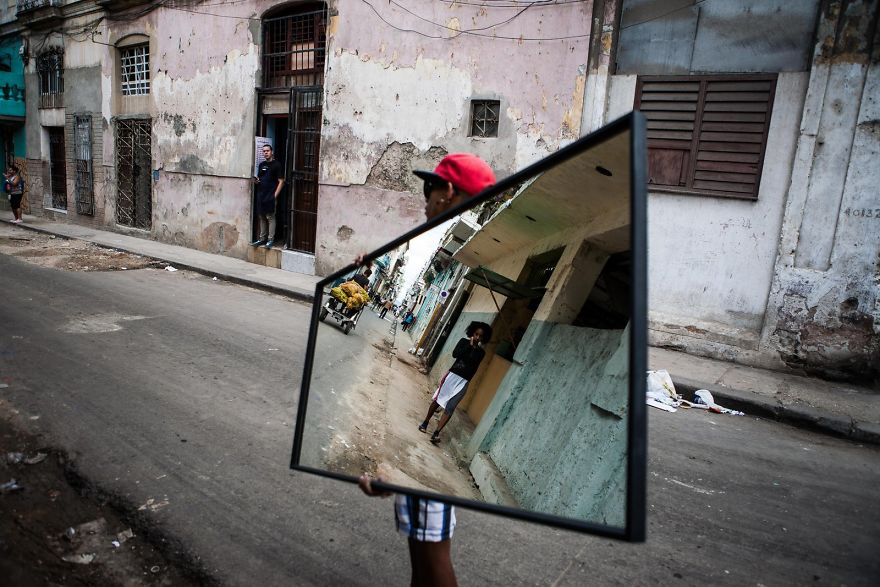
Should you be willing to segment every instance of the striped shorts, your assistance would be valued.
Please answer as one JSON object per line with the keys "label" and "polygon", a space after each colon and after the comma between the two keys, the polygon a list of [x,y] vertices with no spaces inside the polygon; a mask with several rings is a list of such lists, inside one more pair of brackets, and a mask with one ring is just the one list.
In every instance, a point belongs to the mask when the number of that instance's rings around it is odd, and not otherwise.
{"label": "striped shorts", "polygon": [[452,537],[456,521],[454,506],[442,502],[398,494],[395,498],[395,517],[398,531],[409,538],[423,542],[439,542],[447,540]]}

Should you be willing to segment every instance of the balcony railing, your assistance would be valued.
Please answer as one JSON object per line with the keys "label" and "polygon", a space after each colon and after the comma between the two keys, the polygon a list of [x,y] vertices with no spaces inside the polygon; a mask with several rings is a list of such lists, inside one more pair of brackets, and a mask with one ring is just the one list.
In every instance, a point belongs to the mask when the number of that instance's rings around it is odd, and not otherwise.
{"label": "balcony railing", "polygon": [[61,7],[62,3],[62,0],[18,0],[16,12],[19,14],[44,8],[53,7]]}

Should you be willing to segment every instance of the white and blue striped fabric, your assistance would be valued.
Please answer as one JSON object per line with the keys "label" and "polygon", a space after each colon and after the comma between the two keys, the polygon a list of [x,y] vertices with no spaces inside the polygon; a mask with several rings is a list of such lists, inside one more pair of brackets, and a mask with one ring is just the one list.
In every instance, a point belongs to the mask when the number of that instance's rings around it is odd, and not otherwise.
{"label": "white and blue striped fabric", "polygon": [[442,502],[398,494],[395,498],[395,517],[398,531],[412,539],[424,542],[439,542],[450,539],[453,533],[456,522],[455,514],[453,506]]}

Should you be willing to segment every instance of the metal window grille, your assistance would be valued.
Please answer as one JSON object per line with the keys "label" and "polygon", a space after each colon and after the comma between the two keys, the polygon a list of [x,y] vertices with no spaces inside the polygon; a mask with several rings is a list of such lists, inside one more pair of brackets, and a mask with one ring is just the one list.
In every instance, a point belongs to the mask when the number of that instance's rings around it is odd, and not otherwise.
{"label": "metal window grille", "polygon": [[647,122],[649,185],[658,190],[693,195],[706,195],[752,199],[757,199],[776,85],[776,75],[743,75],[739,76],[647,76],[638,78],[635,107],[646,114]]}
{"label": "metal window grille", "polygon": [[117,200],[117,222],[122,225],[145,229],[151,229],[152,211],[151,172],[151,119],[117,119],[116,126]]}
{"label": "metal window grille", "polygon": [[63,94],[64,90],[63,77],[63,50],[57,49],[48,51],[39,55],[37,62],[37,69],[39,81],[40,99],[40,108],[54,108],[63,107]]}
{"label": "metal window grille", "polygon": [[47,129],[49,141],[49,155],[51,202],[51,207],[62,210],[67,210],[67,198],[65,146],[65,136],[63,127],[52,127]]}
{"label": "metal window grille", "polygon": [[290,105],[293,124],[291,131],[292,150],[289,154],[290,160],[290,180],[292,200],[289,239],[288,246],[294,250],[314,254],[316,241],[319,187],[318,178],[321,128],[322,120],[322,88],[300,88],[291,91]]}
{"label": "metal window grille", "polygon": [[121,49],[121,87],[123,95],[144,95],[150,93],[149,52],[148,44],[144,44]]}
{"label": "metal window grille", "polygon": [[323,85],[325,57],[327,12],[325,4],[316,10],[314,4],[309,9],[290,15],[263,20],[264,35],[263,58],[263,84],[265,88],[274,88]]}
{"label": "metal window grille", "polygon": [[480,137],[498,137],[498,132],[500,105],[500,101],[494,100],[472,100],[471,136]]}
{"label": "metal window grille", "polygon": [[75,170],[75,199],[77,213],[83,215],[94,215],[94,202],[92,148],[92,115],[75,115],[74,120],[74,148]]}

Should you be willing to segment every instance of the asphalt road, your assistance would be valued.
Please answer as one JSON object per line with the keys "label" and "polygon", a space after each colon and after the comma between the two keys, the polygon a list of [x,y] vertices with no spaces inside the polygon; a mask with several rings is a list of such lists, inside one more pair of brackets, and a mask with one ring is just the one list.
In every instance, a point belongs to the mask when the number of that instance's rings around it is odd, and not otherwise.
{"label": "asphalt road", "polygon": [[[219,580],[232,585],[407,585],[408,563],[404,540],[394,532],[391,502],[363,497],[356,487],[287,470],[309,308],[302,304],[185,272],[170,273],[152,269],[106,273],[72,273],[39,268],[0,254],[0,373],[2,410],[70,452],[84,476],[143,510],[170,539],[181,541]],[[647,544],[627,544],[461,510],[453,551],[462,585],[708,584],[725,585],[875,585],[880,583],[880,450],[749,417],[650,412],[649,535]]]}

